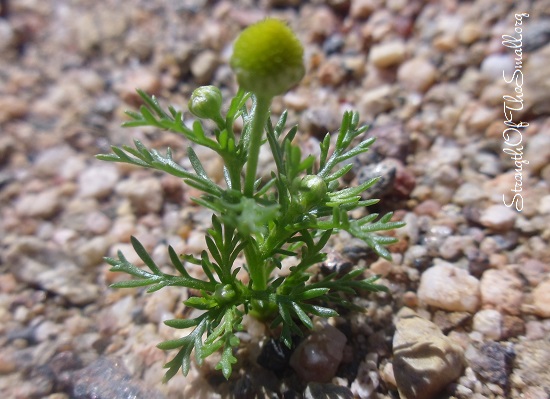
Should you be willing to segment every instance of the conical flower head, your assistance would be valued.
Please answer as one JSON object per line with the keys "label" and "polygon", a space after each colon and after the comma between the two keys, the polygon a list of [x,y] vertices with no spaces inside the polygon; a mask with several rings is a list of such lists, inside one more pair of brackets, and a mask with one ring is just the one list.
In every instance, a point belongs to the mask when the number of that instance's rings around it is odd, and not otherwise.
{"label": "conical flower head", "polygon": [[239,84],[244,90],[252,92],[257,95],[272,97],[283,93],[301,80],[305,72],[303,57],[303,47],[291,29],[282,21],[275,19],[266,19],[260,22],[250,26],[242,32],[235,42],[230,64],[236,75]]}

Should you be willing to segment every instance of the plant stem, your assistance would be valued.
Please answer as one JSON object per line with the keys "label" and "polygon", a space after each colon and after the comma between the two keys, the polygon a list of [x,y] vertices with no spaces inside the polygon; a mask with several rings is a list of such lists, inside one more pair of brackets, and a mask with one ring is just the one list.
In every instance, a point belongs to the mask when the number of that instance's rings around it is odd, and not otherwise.
{"label": "plant stem", "polygon": [[270,96],[262,96],[256,95],[256,104],[251,129],[251,133],[248,151],[246,172],[245,177],[244,195],[248,197],[252,198],[254,193],[254,183],[256,180],[256,175],[260,149],[263,135],[264,128],[268,115],[272,99]]}

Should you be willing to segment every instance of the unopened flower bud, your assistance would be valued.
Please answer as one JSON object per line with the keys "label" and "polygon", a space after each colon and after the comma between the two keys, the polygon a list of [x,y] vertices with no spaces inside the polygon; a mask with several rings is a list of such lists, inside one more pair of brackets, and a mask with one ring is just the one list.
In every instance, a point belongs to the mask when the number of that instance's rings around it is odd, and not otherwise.
{"label": "unopened flower bud", "polygon": [[222,285],[223,284],[218,284],[215,290],[214,297],[218,303],[227,303],[234,299],[236,295],[235,291],[232,285],[228,284]]}
{"label": "unopened flower bud", "polygon": [[245,90],[260,96],[272,97],[283,93],[301,80],[305,72],[303,57],[303,47],[293,32],[284,22],[274,19],[267,19],[250,26],[242,32],[235,42],[233,54],[230,61],[231,66],[236,74],[239,85]]}
{"label": "unopened flower bud", "polygon": [[321,177],[314,175],[307,175],[300,179],[299,177],[295,179],[294,184],[296,184],[297,194],[296,198],[299,204],[306,210],[318,203],[324,198],[328,190],[326,183]]}
{"label": "unopened flower bud", "polygon": [[189,111],[194,115],[202,119],[209,119],[213,120],[217,123],[224,120],[221,115],[222,97],[221,91],[216,86],[202,86],[194,90],[188,104]]}

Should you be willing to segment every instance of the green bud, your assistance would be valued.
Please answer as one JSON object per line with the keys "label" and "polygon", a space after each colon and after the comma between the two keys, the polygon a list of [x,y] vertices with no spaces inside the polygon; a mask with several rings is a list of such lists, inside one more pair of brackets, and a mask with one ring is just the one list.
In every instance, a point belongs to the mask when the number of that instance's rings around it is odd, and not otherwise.
{"label": "green bud", "polygon": [[301,80],[305,72],[303,57],[303,47],[293,32],[284,22],[274,19],[267,19],[250,26],[241,33],[234,44],[234,49],[230,64],[236,74],[239,85],[245,90],[253,93],[259,96],[272,97],[283,93]]}
{"label": "green bud", "polygon": [[234,289],[232,285],[228,284],[222,285],[223,284],[218,284],[215,290],[214,297],[217,302],[221,304],[230,302],[231,300],[235,298],[236,294]]}
{"label": "green bud", "polygon": [[298,177],[294,179],[293,185],[296,190],[296,201],[306,210],[319,203],[326,195],[328,189],[324,180],[320,177],[316,175],[307,175],[302,178]]}
{"label": "green bud", "polygon": [[216,86],[202,86],[194,90],[188,104],[189,111],[194,115],[202,119],[210,119],[215,121],[219,125],[220,120],[223,125],[223,119],[221,115],[222,97],[221,91]]}

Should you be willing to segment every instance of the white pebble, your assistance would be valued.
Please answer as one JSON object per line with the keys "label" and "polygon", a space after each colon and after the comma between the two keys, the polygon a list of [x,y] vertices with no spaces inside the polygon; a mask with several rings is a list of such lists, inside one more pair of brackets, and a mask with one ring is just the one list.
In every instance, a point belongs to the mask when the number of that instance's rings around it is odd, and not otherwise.
{"label": "white pebble", "polygon": [[443,263],[434,266],[426,270],[422,275],[418,294],[419,300],[431,306],[450,311],[460,311],[475,312],[479,305],[479,281],[465,270],[455,267],[450,264]]}
{"label": "white pebble", "polygon": [[503,204],[497,204],[490,206],[483,211],[480,217],[480,223],[484,226],[497,231],[509,230],[513,227],[517,216],[517,213],[513,210],[507,207]]}
{"label": "white pebble", "polygon": [[110,194],[119,179],[119,173],[117,168],[113,165],[105,163],[106,164],[95,165],[88,168],[80,175],[78,180],[79,188],[79,195],[83,197],[88,197],[101,198]]}
{"label": "white pebble", "polygon": [[473,329],[483,334],[486,338],[495,340],[499,340],[501,336],[502,332],[502,314],[496,310],[492,309],[485,309],[476,313],[473,319]]}

